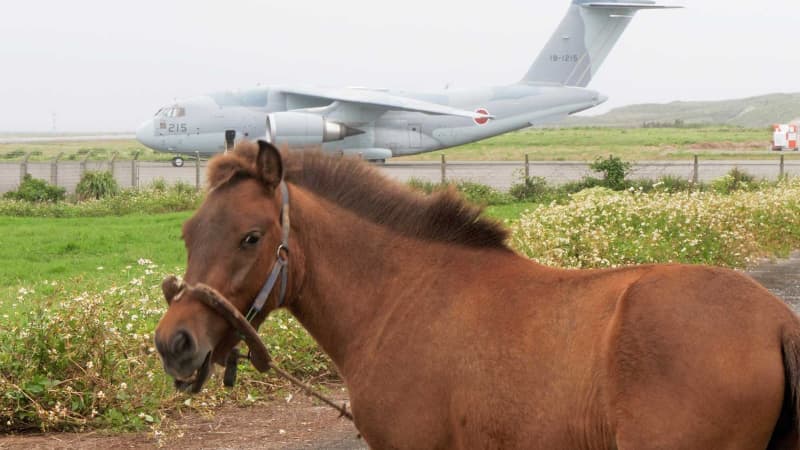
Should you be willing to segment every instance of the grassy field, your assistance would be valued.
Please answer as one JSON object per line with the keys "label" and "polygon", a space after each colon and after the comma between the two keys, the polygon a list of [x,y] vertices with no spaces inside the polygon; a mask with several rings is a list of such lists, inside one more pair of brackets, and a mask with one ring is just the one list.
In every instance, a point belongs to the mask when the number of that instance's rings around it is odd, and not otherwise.
{"label": "grassy field", "polygon": [[770,136],[767,130],[717,127],[680,129],[674,128],[636,128],[630,129],[602,128],[531,129],[503,135],[451,149],[407,157],[397,160],[439,160],[442,153],[452,160],[523,160],[526,153],[533,161],[561,160],[570,161],[588,161],[611,154],[626,160],[686,160],[697,154],[706,159],[753,159],[762,158],[771,154],[768,148]]}
{"label": "grassy field", "polygon": [[[440,151],[396,159],[397,161],[410,160],[439,160],[442,152],[451,160],[522,160],[527,153],[532,160],[588,161],[610,154],[629,160],[686,160],[696,154],[705,159],[755,159],[767,157],[774,154],[768,148],[771,135],[767,129],[748,129],[732,127],[710,127],[706,128],[633,128],[629,129],[601,128],[530,129],[499,136],[475,143]],[[19,160],[27,153],[32,153],[31,160],[53,160],[59,153],[64,152],[63,159],[80,160],[88,156],[92,160],[107,160],[116,153],[118,159],[131,159],[136,152],[140,152],[140,160],[169,160],[172,155],[164,153],[157,153],[132,140],[113,141],[9,144],[0,144],[0,162]],[[791,159],[800,157],[797,153],[786,152]]]}
{"label": "grassy field", "polygon": [[[38,296],[45,297],[53,292],[52,282],[91,286],[123,285],[131,279],[130,270],[141,259],[147,259],[167,271],[182,272],[186,256],[181,236],[181,225],[192,213],[181,213],[92,218],[21,218],[0,216],[0,257],[4,262],[0,275],[0,314],[17,300],[20,289],[34,290]],[[525,203],[489,207],[486,213],[501,220],[515,221],[523,211],[534,205]]]}
{"label": "grassy field", "polygon": [[0,313],[16,300],[21,289],[36,291],[39,296],[47,296],[53,289],[52,282],[89,286],[123,284],[129,281],[129,268],[141,259],[151,260],[160,267],[171,270],[184,264],[185,253],[180,236],[182,223],[191,213],[174,213],[159,215],[137,215],[118,217],[56,219],[0,217],[0,257],[4,262],[0,275]]}

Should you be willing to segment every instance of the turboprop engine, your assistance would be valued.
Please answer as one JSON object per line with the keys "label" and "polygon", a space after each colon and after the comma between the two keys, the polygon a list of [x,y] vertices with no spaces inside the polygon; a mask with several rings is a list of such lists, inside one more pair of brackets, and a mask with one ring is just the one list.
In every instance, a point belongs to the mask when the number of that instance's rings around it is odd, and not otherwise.
{"label": "turboprop engine", "polygon": [[287,145],[291,147],[313,146],[328,142],[343,140],[347,137],[361,134],[365,132],[340,123],[328,120],[317,114],[294,112],[280,112],[267,115],[267,134],[273,144],[278,145]]}

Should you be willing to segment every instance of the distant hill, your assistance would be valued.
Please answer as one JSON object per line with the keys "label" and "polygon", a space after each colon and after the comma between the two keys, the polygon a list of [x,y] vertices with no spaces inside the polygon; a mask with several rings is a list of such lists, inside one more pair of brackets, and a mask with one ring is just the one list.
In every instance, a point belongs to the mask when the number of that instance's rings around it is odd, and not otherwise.
{"label": "distant hill", "polygon": [[672,124],[679,120],[688,125],[721,125],[740,126],[750,128],[763,128],[775,123],[785,123],[800,118],[800,92],[791,94],[774,94],[735,100],[686,102],[678,101],[666,104],[647,104],[633,105],[617,108],[599,116],[572,116],[560,124],[564,126],[591,126],[640,127],[645,123],[654,124]]}

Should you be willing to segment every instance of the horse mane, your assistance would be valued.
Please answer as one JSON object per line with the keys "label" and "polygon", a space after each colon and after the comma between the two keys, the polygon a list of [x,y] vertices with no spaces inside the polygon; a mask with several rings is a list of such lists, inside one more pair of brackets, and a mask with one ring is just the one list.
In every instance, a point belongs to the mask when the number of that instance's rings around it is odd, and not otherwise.
{"label": "horse mane", "polygon": [[[415,191],[410,187],[386,176],[373,166],[359,159],[326,154],[317,150],[300,151],[282,151],[285,181],[300,186],[329,201],[369,221],[410,237],[472,247],[510,250],[506,243],[508,232],[500,223],[482,216],[482,208],[469,204],[452,188],[427,195]],[[233,151],[216,157],[209,163],[208,174],[209,185],[213,190],[233,180],[245,177],[257,178],[255,163],[259,148],[255,143],[244,142],[237,145]]]}

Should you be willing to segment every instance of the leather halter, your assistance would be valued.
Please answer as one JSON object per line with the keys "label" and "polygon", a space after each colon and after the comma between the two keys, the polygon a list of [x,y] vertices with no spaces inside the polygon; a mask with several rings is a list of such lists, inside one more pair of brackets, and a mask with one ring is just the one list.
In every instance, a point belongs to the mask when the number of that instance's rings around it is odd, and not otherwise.
{"label": "leather halter", "polygon": [[289,206],[289,198],[288,189],[285,182],[281,181],[279,185],[281,191],[282,203],[280,217],[280,223],[282,230],[282,241],[278,246],[276,252],[276,260],[270,274],[259,292],[255,298],[249,310],[246,315],[247,320],[252,323],[257,315],[262,311],[269,296],[275,287],[279,277],[281,281],[277,306],[275,307],[281,307],[284,303],[286,294],[288,278],[289,250],[288,242],[290,229]]}

